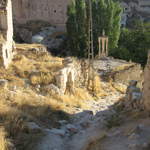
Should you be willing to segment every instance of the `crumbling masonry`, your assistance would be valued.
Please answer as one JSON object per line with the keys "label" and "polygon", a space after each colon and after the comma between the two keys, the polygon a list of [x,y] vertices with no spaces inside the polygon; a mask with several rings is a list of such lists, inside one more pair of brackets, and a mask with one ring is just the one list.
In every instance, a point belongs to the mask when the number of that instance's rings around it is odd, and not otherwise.
{"label": "crumbling masonry", "polygon": [[6,68],[7,68],[11,61],[13,56],[14,45],[13,40],[13,24],[12,19],[13,21],[12,16],[12,5],[11,0],[1,0],[0,3],[0,65],[2,65]]}

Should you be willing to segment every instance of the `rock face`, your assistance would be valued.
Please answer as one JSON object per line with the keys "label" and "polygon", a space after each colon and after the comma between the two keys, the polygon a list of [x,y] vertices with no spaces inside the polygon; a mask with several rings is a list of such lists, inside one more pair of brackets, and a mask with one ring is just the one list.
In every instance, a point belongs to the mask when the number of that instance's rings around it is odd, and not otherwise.
{"label": "rock face", "polygon": [[63,93],[65,93],[67,89],[72,93],[74,93],[74,86],[75,82],[76,72],[73,62],[73,60],[69,57],[67,58],[63,61],[64,68],[59,71],[59,73],[56,78],[57,84],[57,85]]}
{"label": "rock face", "polygon": [[140,89],[140,88],[137,87],[137,81],[133,80],[131,80],[127,89],[126,94],[127,104],[126,104],[128,109],[129,107],[134,108],[136,109],[141,107],[142,105],[141,106],[142,93]]}
{"label": "rock face", "polygon": [[144,21],[150,21],[150,1],[148,0],[123,0],[121,3],[121,5],[124,9],[122,16],[122,19],[121,24],[123,27],[130,24],[130,22],[134,19],[136,19]]}
{"label": "rock face", "polygon": [[149,51],[148,57],[148,61],[144,71],[144,79],[143,94],[143,99],[145,107],[149,112],[150,110],[150,53]]}
{"label": "rock face", "polygon": [[48,27],[46,27],[42,28],[40,32],[39,32],[33,36],[32,37],[32,38],[31,42],[33,43],[37,43],[42,44],[49,48],[50,49],[57,49],[61,46],[65,39],[65,36],[62,34],[64,34],[63,32],[59,32],[59,31],[56,27],[50,26]]}
{"label": "rock face", "polygon": [[7,68],[12,59],[13,55],[14,44],[13,39],[13,26],[12,19],[13,21],[12,16],[12,7],[11,0],[6,0],[8,1],[0,1],[0,49],[1,65],[2,65]]}
{"label": "rock face", "polygon": [[46,21],[52,24],[52,25],[56,25],[57,27],[62,29],[63,30],[65,29],[65,25],[67,17],[66,16],[67,6],[70,0],[31,0],[12,0],[13,4],[13,8],[14,20],[16,20],[16,23],[20,24],[24,24],[29,21],[34,20],[41,20]]}

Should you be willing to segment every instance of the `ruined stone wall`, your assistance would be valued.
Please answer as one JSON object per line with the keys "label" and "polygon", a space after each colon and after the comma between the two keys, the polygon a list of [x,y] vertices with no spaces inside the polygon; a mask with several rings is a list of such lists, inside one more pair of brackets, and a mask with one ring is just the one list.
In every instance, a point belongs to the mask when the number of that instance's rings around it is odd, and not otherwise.
{"label": "ruined stone wall", "polygon": [[118,83],[128,84],[129,82],[129,81],[133,80],[137,80],[139,84],[140,87],[142,87],[141,83],[142,85],[143,76],[143,72],[140,64],[133,64],[133,65],[128,67],[123,70],[119,71],[113,73],[112,77],[114,82],[120,82]]}
{"label": "ruined stone wall", "polygon": [[143,99],[145,107],[149,112],[150,110],[150,51],[148,55],[149,56],[148,59],[148,61],[144,71],[144,78],[143,93]]}
{"label": "ruined stone wall", "polygon": [[19,24],[24,24],[29,21],[38,20],[46,21],[53,25],[55,25],[63,29],[65,28],[66,19],[67,19],[66,15],[68,2],[71,0],[12,0],[13,4],[13,12],[14,20]]}
{"label": "ruined stone wall", "polygon": [[12,19],[13,21],[12,16],[12,5],[11,0],[7,0],[5,4],[3,3],[1,3],[0,8],[1,6],[0,19],[0,35],[1,33],[0,47],[1,61],[4,66],[5,67],[7,68],[11,61],[13,56],[13,24]]}

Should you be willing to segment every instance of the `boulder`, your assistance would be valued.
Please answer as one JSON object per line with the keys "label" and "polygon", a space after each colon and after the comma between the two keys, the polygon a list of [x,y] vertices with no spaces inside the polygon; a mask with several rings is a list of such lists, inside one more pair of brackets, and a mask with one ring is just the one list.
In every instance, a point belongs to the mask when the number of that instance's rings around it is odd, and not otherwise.
{"label": "boulder", "polygon": [[41,44],[44,39],[44,36],[40,35],[36,35],[32,36],[32,43],[36,43]]}

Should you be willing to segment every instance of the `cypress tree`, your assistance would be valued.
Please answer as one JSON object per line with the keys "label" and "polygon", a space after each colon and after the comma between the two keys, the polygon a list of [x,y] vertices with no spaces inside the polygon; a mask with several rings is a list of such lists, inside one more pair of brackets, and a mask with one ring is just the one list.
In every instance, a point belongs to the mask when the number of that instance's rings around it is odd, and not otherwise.
{"label": "cypress tree", "polygon": [[[109,48],[110,50],[116,47],[119,39],[120,34],[120,30],[121,12],[122,10],[118,2],[114,2],[114,0],[91,0],[92,2],[93,25],[93,30],[94,50],[97,55],[98,47],[98,37],[102,35],[102,32],[104,29],[106,34],[109,38]],[[71,5],[70,4],[68,8],[68,12],[67,31],[69,40],[68,41],[68,45],[70,45],[68,48],[72,50],[72,54],[76,54],[79,56],[83,56],[84,52],[87,51],[88,47],[88,32],[89,28],[88,24],[89,20],[89,14],[88,3],[84,0],[74,0]]]}

